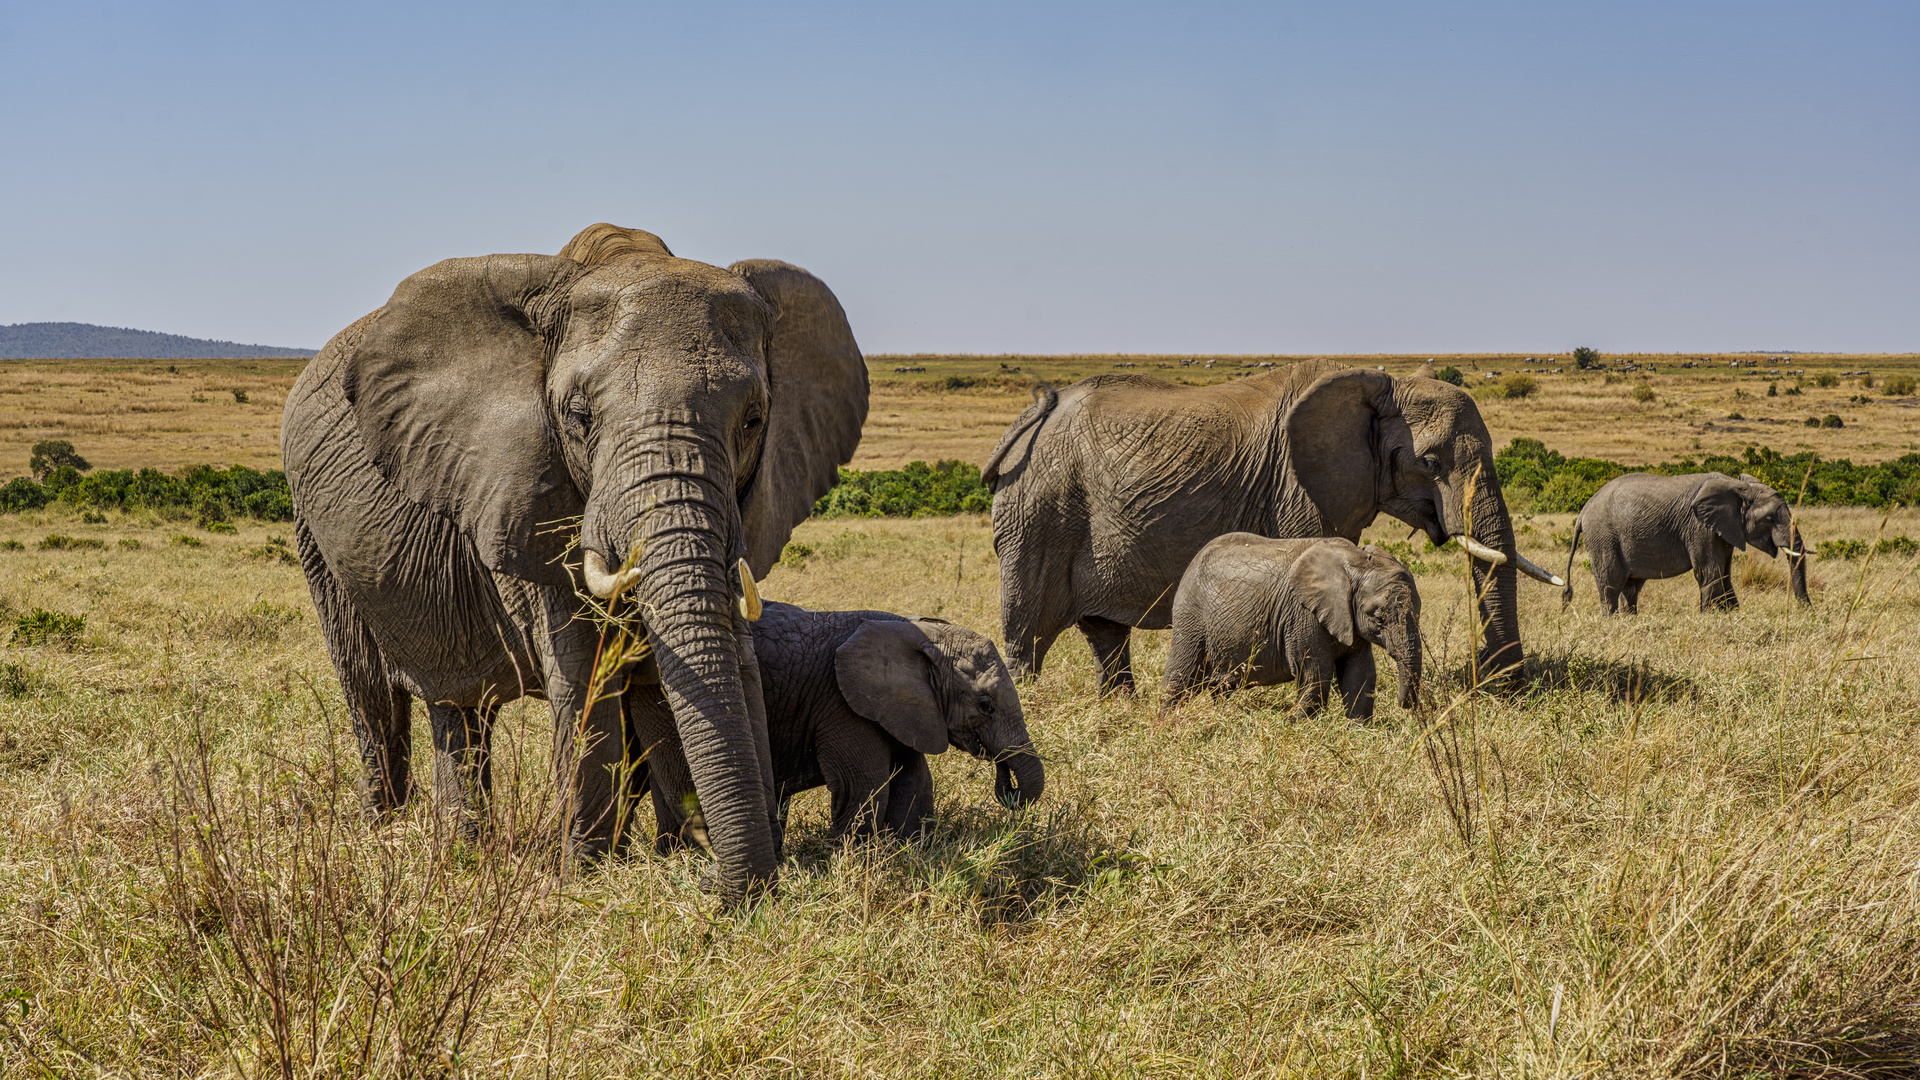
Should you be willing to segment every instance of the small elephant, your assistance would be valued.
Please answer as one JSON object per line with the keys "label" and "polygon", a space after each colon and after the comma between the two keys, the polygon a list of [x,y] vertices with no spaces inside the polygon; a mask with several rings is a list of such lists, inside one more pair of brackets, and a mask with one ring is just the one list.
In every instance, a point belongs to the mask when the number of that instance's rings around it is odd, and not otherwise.
{"label": "small elephant", "polygon": [[[1737,479],[1718,473],[1675,475],[1629,474],[1610,481],[1585,503],[1576,520],[1568,560],[1568,578],[1583,532],[1587,539],[1594,578],[1604,609],[1612,615],[1623,601],[1628,614],[1636,613],[1639,593],[1646,580],[1677,576],[1692,569],[1699,586],[1701,611],[1738,607],[1730,573],[1733,551],[1752,545],[1771,557],[1782,550],[1789,556],[1792,593],[1800,603],[1808,603],[1805,568],[1806,554],[1788,504],[1770,487],[1747,473]],[[1570,580],[1562,592],[1563,604],[1571,602],[1573,590]]]}
{"label": "small elephant", "polygon": [[1185,570],[1172,603],[1172,629],[1162,713],[1204,688],[1230,691],[1245,685],[1271,685],[1300,680],[1297,714],[1312,715],[1325,706],[1329,685],[1337,679],[1349,718],[1366,721],[1373,715],[1376,677],[1372,646],[1378,643],[1397,663],[1401,707],[1415,707],[1422,670],[1422,644],[1419,630],[1420,600],[1413,577],[1403,565],[1371,545],[1363,548],[1343,538],[1273,540],[1248,533],[1229,533],[1206,544]]}
{"label": "small elephant", "polygon": [[[780,820],[793,794],[825,785],[831,792],[832,836],[889,834],[910,841],[920,838],[933,811],[933,786],[926,755],[942,753],[949,744],[996,765],[996,795],[1012,807],[1041,797],[1045,773],[1026,730],[1020,700],[1000,654],[989,639],[973,631],[932,618],[913,619],[878,611],[816,611],[769,601],[753,626],[754,648],[760,667]],[[684,797],[693,786],[670,765],[679,756],[666,754],[650,773],[662,849],[678,843],[685,827]],[[669,714],[661,708],[641,711],[640,746],[649,750],[676,735]]]}

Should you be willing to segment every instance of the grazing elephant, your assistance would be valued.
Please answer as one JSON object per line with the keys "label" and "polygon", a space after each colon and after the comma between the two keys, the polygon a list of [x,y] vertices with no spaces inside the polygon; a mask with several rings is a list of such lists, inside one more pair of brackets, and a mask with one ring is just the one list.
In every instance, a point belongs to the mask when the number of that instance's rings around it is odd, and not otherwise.
{"label": "grazing elephant", "polygon": [[[1770,487],[1747,473],[1736,479],[1717,472],[1678,475],[1628,474],[1608,482],[1585,503],[1576,519],[1568,560],[1568,577],[1583,533],[1587,538],[1594,579],[1605,611],[1613,615],[1622,601],[1629,615],[1636,612],[1639,593],[1647,580],[1677,576],[1691,569],[1699,585],[1701,611],[1738,607],[1731,577],[1732,553],[1751,544],[1771,557],[1782,550],[1790,559],[1791,592],[1800,603],[1809,603],[1805,574],[1806,554],[1788,504]],[[1571,582],[1563,589],[1563,604],[1572,602]]]}
{"label": "grazing elephant", "polygon": [[1237,531],[1275,538],[1341,537],[1355,541],[1382,510],[1422,531],[1437,545],[1457,535],[1471,554],[1485,630],[1481,662],[1487,670],[1515,669],[1521,661],[1516,570],[1558,586],[1561,580],[1520,557],[1494,466],[1492,440],[1471,397],[1422,369],[1407,378],[1316,359],[1230,383],[1190,388],[1138,375],[1101,375],[1057,391],[1042,386],[1034,403],[1012,424],[982,470],[991,489],[994,541],[1001,569],[1004,634],[1015,676],[1035,675],[1057,634],[1077,624],[1102,664],[1104,686],[1131,690],[1129,630],[1168,627],[1174,588],[1197,552],[1214,537]]}
{"label": "grazing elephant", "polygon": [[1205,544],[1184,573],[1172,602],[1172,628],[1162,714],[1202,689],[1230,691],[1246,685],[1268,686],[1298,680],[1301,685],[1296,712],[1302,716],[1318,713],[1326,703],[1328,687],[1337,681],[1349,718],[1365,721],[1373,716],[1376,679],[1373,646],[1380,645],[1397,664],[1400,706],[1411,710],[1417,701],[1422,668],[1419,595],[1412,574],[1401,564],[1372,545],[1362,548],[1343,538],[1275,540],[1236,531]]}
{"label": "grazing elephant", "polygon": [[[996,794],[1005,805],[1018,806],[1041,797],[1045,773],[1026,730],[1019,696],[994,644],[979,633],[932,618],[913,619],[878,611],[819,612],[781,603],[767,603],[752,632],[764,694],[780,817],[794,794],[824,785],[831,791],[832,836],[887,834],[917,841],[934,809],[932,779],[926,757],[952,746],[996,765]],[[685,774],[663,764],[650,770],[662,851],[681,841],[686,822],[683,798],[688,788]],[[670,715],[656,694],[654,707],[636,709],[636,744],[650,751],[677,739]],[[670,751],[662,760],[679,761]]]}
{"label": "grazing elephant", "polygon": [[[410,697],[427,701],[450,795],[471,807],[484,793],[490,721],[498,704],[526,694],[547,699],[554,717],[556,780],[574,849],[589,856],[614,846],[633,775],[620,694],[629,678],[654,678],[670,705],[719,862],[708,883],[731,899],[771,885],[776,875],[771,766],[747,615],[759,605],[751,589],[856,447],[868,404],[865,365],[837,300],[818,278],[785,263],[751,260],[724,269],[675,257],[655,235],[601,224],[581,232],[557,255],[496,255],[446,260],[404,279],[384,306],[338,333],[306,368],[285,403],[283,446],[301,558],[363,756],[371,807],[390,811],[409,799]],[[643,615],[652,654],[643,676],[631,664],[595,686],[599,636],[584,596],[589,592],[620,613]]]}

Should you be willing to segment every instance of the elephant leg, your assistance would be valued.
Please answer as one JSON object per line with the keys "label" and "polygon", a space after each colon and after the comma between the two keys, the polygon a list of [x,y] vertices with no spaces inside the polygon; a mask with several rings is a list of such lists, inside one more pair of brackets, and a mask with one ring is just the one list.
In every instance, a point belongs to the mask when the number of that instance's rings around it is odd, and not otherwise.
{"label": "elephant leg", "polygon": [[1374,714],[1377,673],[1372,647],[1363,647],[1336,662],[1337,683],[1349,718],[1360,721],[1372,720]]}
{"label": "elephant leg", "polygon": [[1117,690],[1124,695],[1133,696],[1134,684],[1130,660],[1130,626],[1095,616],[1081,618],[1077,625],[1094,652],[1100,671],[1100,693],[1106,694]]}
{"label": "elephant leg", "polygon": [[1643,578],[1628,578],[1620,589],[1619,598],[1624,605],[1627,615],[1637,614],[1637,603],[1639,595],[1647,580]]}
{"label": "elephant leg", "polygon": [[1174,708],[1198,692],[1206,676],[1207,661],[1204,636],[1191,627],[1176,622],[1172,632],[1166,669],[1166,678],[1160,710],[1162,714]]}
{"label": "elephant leg", "polygon": [[1738,602],[1731,580],[1732,547],[1723,544],[1724,551],[1711,551],[1706,553],[1704,558],[1697,556],[1694,564],[1696,580],[1700,590],[1700,611],[1731,610],[1737,608]]}
{"label": "elephant leg", "polygon": [[1331,657],[1315,656],[1306,659],[1301,665],[1298,673],[1299,691],[1295,712],[1297,716],[1305,717],[1315,716],[1324,709],[1334,680],[1335,668]]}
{"label": "elephant leg", "polygon": [[831,796],[832,836],[837,839],[849,836],[866,836],[874,834],[880,822],[891,820],[890,788],[895,777],[894,758],[898,745],[875,725],[857,718],[847,723],[823,726],[817,736],[817,756]]}
{"label": "elephant leg", "polygon": [[933,783],[929,766],[924,754],[904,749],[895,753],[893,761],[893,776],[889,784],[885,824],[890,832],[904,841],[917,843],[923,838],[934,815]]}
{"label": "elephant leg", "polygon": [[630,741],[634,755],[645,764],[656,820],[654,848],[657,853],[666,854],[694,843],[688,831],[690,800],[695,788],[669,704],[658,684],[630,686],[626,705]]}
{"label": "elephant leg", "polygon": [[303,523],[295,522],[296,542],[324,637],[342,688],[346,709],[363,762],[364,791],[369,812],[377,817],[392,813],[405,806],[411,796],[411,695],[393,681],[376,641],[333,576]]}
{"label": "elephant leg", "polygon": [[483,829],[491,788],[490,744],[491,729],[497,710],[491,705],[477,708],[435,703],[427,707],[435,750],[434,784],[436,801],[442,814],[451,816],[459,835],[467,839],[476,838]]}

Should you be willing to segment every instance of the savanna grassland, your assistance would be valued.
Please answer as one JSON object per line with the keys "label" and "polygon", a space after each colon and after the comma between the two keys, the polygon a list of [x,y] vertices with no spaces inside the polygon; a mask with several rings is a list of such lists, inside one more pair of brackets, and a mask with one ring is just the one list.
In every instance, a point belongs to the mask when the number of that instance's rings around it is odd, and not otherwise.
{"label": "savanna grassland", "polygon": [[[1812,608],[1793,606],[1779,564],[1739,556],[1740,611],[1701,615],[1690,579],[1649,584],[1637,618],[1604,618],[1578,564],[1573,602],[1523,580],[1526,679],[1513,693],[1473,693],[1462,557],[1407,548],[1424,600],[1432,701],[1416,716],[1395,707],[1388,671],[1377,723],[1291,718],[1292,688],[1255,691],[1156,717],[1166,633],[1138,635],[1139,698],[1098,698],[1086,647],[1069,633],[1024,695],[1029,726],[1050,770],[1045,799],[1019,814],[994,804],[990,769],[949,752],[933,759],[941,823],[924,849],[829,844],[824,791],[798,800],[779,895],[744,916],[722,916],[694,887],[702,856],[636,854],[590,870],[555,865],[545,705],[509,706],[498,725],[493,836],[479,849],[455,843],[424,797],[402,819],[371,827],[358,814],[358,761],[284,525],[215,534],[149,513],[110,512],[93,524],[60,504],[0,521],[0,1075],[934,1076],[1912,1075],[1920,1061],[1920,775],[1913,664],[1920,591],[1911,555],[1815,563]],[[1845,415],[1846,428],[1720,433],[1726,412],[1772,416],[1731,393],[1765,394],[1764,380],[1658,363],[1651,404],[1630,396],[1636,379],[1547,374],[1533,397],[1482,401],[1498,439],[1528,434],[1568,453],[1663,459],[1724,438],[1873,459],[1920,439],[1902,398],[1838,405],[1856,387],[1803,388],[1792,409]],[[984,517],[808,521],[762,589],[775,600],[929,614],[998,633],[997,573]],[[944,455],[979,460],[1000,431],[974,431],[1024,407],[1022,380],[948,390],[946,376],[999,379],[997,364],[1041,368],[1030,358],[971,358],[972,372],[879,358],[866,467]],[[1811,508],[1800,519],[1810,541],[1920,535],[1920,512]],[[1556,571],[1565,563],[1569,516],[1519,515],[1523,551]],[[1127,361],[1158,375],[1224,377],[1140,359],[1070,358],[1050,378]],[[113,457],[83,431],[47,427],[101,465],[172,464]],[[910,444],[913,414],[951,424]],[[1406,529],[1382,523],[1372,538],[1402,543]]]}

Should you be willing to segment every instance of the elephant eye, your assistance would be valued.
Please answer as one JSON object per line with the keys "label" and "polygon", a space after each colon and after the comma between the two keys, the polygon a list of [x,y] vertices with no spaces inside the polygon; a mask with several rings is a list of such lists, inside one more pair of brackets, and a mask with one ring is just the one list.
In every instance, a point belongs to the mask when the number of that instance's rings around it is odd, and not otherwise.
{"label": "elephant eye", "polygon": [[987,715],[992,715],[995,710],[995,705],[990,695],[982,694],[979,700],[979,705],[981,712]]}
{"label": "elephant eye", "polygon": [[764,414],[760,408],[754,407],[747,415],[744,426],[750,432],[759,428],[764,423]]}
{"label": "elephant eye", "polygon": [[566,411],[566,419],[583,435],[589,429],[591,422],[591,414],[586,402],[583,398],[577,396],[569,400]]}

